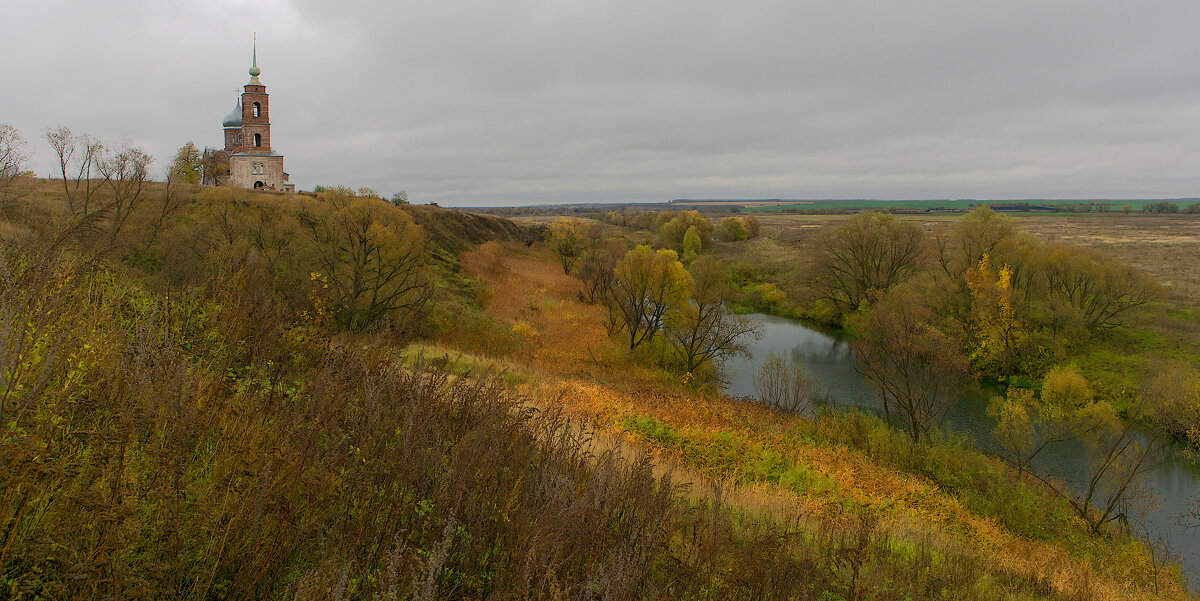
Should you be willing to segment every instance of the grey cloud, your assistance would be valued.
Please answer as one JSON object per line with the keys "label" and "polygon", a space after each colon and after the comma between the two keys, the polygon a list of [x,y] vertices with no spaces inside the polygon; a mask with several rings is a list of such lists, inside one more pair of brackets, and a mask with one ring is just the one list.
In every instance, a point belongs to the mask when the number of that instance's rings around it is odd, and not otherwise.
{"label": "grey cloud", "polygon": [[[464,205],[715,197],[1130,197],[1198,195],[1200,44],[1189,29],[1200,17],[1195,2],[1158,0],[1138,3],[913,0],[906,2],[612,0],[605,2],[562,0],[395,2],[280,0],[185,3],[17,0],[9,20],[25,24],[0,41],[0,49],[12,60],[14,88],[0,94],[0,117],[33,138],[57,122],[107,138],[128,137],[164,162],[184,140],[213,145],[220,142],[219,122],[247,77],[250,31],[259,30],[261,76],[272,95],[273,141],[300,187],[340,183],[392,192],[406,188],[414,200]],[[50,168],[44,144],[38,143],[40,172]]]}

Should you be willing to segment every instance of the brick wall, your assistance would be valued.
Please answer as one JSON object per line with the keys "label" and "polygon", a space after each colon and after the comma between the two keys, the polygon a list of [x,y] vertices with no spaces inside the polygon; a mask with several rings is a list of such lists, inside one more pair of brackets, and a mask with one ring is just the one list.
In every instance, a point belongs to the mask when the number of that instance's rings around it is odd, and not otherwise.
{"label": "brick wall", "polygon": [[225,142],[224,150],[230,154],[240,151],[242,148],[242,142],[239,141],[238,137],[243,133],[241,128],[228,128],[224,130]]}
{"label": "brick wall", "polygon": [[[255,182],[262,181],[265,189],[283,190],[285,182],[283,174],[283,156],[265,156],[249,154],[235,155],[230,158],[231,178],[233,184],[240,187],[253,189]],[[260,173],[255,173],[255,165],[261,165]]]}

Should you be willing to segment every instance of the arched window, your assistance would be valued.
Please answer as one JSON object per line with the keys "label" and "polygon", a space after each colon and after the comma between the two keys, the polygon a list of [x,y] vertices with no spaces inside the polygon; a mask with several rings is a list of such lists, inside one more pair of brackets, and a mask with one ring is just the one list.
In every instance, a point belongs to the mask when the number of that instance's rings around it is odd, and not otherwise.
{"label": "arched window", "polygon": [[253,143],[254,147],[261,147],[261,134],[259,133],[255,133],[253,139]]}
{"label": "arched window", "polygon": [[255,102],[252,106],[252,116],[256,118],[261,117],[261,107],[259,103]]}
{"label": "arched window", "polygon": [[257,181],[253,184],[255,189],[260,189],[264,187],[264,183],[261,181]]}

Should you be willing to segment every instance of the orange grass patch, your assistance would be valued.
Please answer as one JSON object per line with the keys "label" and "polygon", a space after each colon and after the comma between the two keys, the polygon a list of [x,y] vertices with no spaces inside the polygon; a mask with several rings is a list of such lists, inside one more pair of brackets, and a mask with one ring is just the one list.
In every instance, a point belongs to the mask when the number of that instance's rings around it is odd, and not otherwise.
{"label": "orange grass patch", "polygon": [[548,251],[540,249],[532,254],[518,254],[516,246],[503,247],[491,242],[463,256],[462,265],[471,276],[485,283],[492,294],[486,310],[494,316],[514,324],[514,331],[531,350],[526,358],[535,366],[545,368],[557,373],[585,373],[600,357],[612,357],[619,348],[609,337],[604,327],[605,309],[578,301],[581,286],[579,280],[564,273],[560,265],[550,258]]}

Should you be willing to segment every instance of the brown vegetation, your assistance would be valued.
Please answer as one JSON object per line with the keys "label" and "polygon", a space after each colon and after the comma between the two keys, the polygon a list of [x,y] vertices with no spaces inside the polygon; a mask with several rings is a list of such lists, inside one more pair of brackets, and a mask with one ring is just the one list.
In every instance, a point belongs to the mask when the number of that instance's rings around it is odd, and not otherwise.
{"label": "brown vegetation", "polygon": [[[1045,539],[1045,520],[1073,523],[1067,503],[1047,497],[1028,498],[1031,489],[975,491],[974,487],[987,481],[998,487],[1017,486],[1018,478],[993,464],[981,472],[967,457],[975,451],[900,443],[908,438],[860,417],[819,416],[815,423],[715,397],[687,392],[657,371],[625,362],[620,344],[607,338],[597,319],[603,315],[577,299],[578,281],[564,274],[549,253],[539,255],[487,246],[485,262],[495,267],[481,276],[494,294],[488,310],[495,318],[524,322],[541,333],[538,349],[528,364],[518,353],[505,353],[501,364],[536,375],[527,383],[539,405],[558,407],[616,433],[623,431],[652,444],[666,456],[721,482],[740,508],[762,508],[774,515],[822,516],[816,522],[804,521],[799,537],[808,538],[843,507],[887,507],[873,534],[893,541],[924,540],[949,557],[961,558],[963,548],[986,548],[975,566],[1001,566],[1002,578],[1042,578],[1053,591],[1082,598],[1140,599],[1151,585],[1127,555],[1118,560],[1102,540],[1077,538],[1063,546]],[[1094,565],[1071,554],[1083,548],[1110,558]],[[859,515],[855,511],[837,520],[839,537]],[[1134,547],[1122,542],[1122,553],[1134,553]],[[983,506],[1005,506],[995,515]],[[1170,578],[1163,578],[1163,594],[1168,594]],[[779,457],[783,467],[772,467],[771,457]],[[703,493],[708,485],[698,484],[692,494]],[[804,475],[793,481],[789,469]],[[1033,507],[1017,509],[1027,498]],[[959,596],[968,598],[975,593],[960,590]],[[1011,529],[1032,528],[1017,535]],[[534,309],[553,306],[555,311]]]}
{"label": "brown vegetation", "polygon": [[[1002,466],[960,447],[913,442],[861,414],[802,419],[696,392],[663,371],[634,362],[603,329],[605,308],[580,302],[581,282],[565,273],[544,248],[500,243],[530,239],[510,222],[428,207],[394,206],[367,192],[331,189],[316,198],[150,183],[106,184],[68,204],[57,183],[14,179],[21,201],[0,232],[0,368],[5,388],[0,411],[0,598],[826,598],[1142,598],[1152,595],[1138,546],[1093,535],[1061,515],[1061,504],[1016,481]],[[649,257],[679,281],[699,283],[708,259],[697,259],[689,276],[672,252],[635,249],[605,268],[616,249],[597,247],[596,280],[615,290],[637,279],[628,262]],[[652,347],[704,301],[724,309],[724,295],[678,294],[651,307]],[[656,236],[694,251],[693,237],[713,238],[690,214],[676,214],[658,225]],[[657,461],[595,445],[580,419],[659,450]],[[416,336],[488,355],[429,358],[401,348]],[[661,473],[674,459],[693,467],[695,490],[680,489]],[[513,370],[488,378],[463,366],[494,361]],[[1165,578],[1160,597],[1179,597],[1178,583]],[[436,285],[444,294],[408,296]]]}

